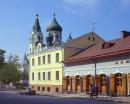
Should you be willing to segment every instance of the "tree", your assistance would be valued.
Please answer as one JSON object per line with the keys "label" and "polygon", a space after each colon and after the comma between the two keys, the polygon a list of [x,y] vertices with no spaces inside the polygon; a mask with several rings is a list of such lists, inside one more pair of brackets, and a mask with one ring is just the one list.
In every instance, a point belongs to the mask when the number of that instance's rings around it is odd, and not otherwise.
{"label": "tree", "polygon": [[4,64],[4,63],[5,55],[4,57],[5,51],[0,49],[0,70],[1,68]]}
{"label": "tree", "polygon": [[21,79],[21,71],[19,70],[21,66],[19,62],[19,57],[16,55],[12,56],[14,55],[10,55],[8,58],[7,63],[5,63],[5,64],[0,71],[0,74],[1,78],[0,78],[3,83],[5,84],[9,84],[11,82],[15,83]]}

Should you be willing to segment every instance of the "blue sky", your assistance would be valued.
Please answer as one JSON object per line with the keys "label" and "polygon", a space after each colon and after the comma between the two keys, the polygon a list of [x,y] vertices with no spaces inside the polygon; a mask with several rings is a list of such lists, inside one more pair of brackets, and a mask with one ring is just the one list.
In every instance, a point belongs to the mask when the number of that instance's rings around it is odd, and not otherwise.
{"label": "blue sky", "polygon": [[[126,30],[130,31],[130,0],[0,0],[0,48],[6,50],[8,55],[12,53],[12,54],[16,54],[20,56],[21,60],[24,54],[27,50],[28,46],[29,35],[32,30],[32,27],[34,23],[36,13],[38,13],[39,14],[40,22],[42,28],[43,36],[45,37],[47,24],[51,21],[53,14],[55,11],[57,20],[62,27],[63,29],[63,33],[62,33],[64,42],[67,38],[70,31],[71,33],[73,38],[75,38],[84,34],[88,32],[92,31],[92,27],[95,27],[95,32],[100,36],[106,40],[110,40],[111,39],[120,37],[120,31],[125,30]],[[91,25],[94,21],[95,25]]]}

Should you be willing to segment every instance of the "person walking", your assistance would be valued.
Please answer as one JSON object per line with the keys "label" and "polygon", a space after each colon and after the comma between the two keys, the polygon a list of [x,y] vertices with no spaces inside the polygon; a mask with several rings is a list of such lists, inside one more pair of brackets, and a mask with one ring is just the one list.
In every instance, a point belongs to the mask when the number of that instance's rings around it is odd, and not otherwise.
{"label": "person walking", "polygon": [[91,84],[90,91],[90,98],[93,98],[94,90],[93,86]]}
{"label": "person walking", "polygon": [[97,99],[98,93],[98,86],[95,86],[95,96]]}

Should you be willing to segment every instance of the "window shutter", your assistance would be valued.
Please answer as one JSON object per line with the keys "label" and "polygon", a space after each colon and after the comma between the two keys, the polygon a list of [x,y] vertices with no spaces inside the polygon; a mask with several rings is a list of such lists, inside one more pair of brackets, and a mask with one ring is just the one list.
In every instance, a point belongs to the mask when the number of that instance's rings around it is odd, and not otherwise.
{"label": "window shutter", "polygon": [[127,78],[125,73],[122,73],[122,91],[123,95],[126,95],[126,78]]}
{"label": "window shutter", "polygon": [[100,91],[100,76],[98,75],[96,75],[96,84],[98,88],[99,93]]}
{"label": "window shutter", "polygon": [[94,83],[94,76],[91,76],[90,83],[92,86]]}
{"label": "window shutter", "polygon": [[128,82],[129,88],[128,86],[129,90],[129,95],[130,93],[130,73],[128,73]]}
{"label": "window shutter", "polygon": [[66,92],[67,88],[66,81],[66,77],[64,77],[63,80],[63,92]]}
{"label": "window shutter", "polygon": [[86,82],[86,87],[87,85],[86,90],[88,92],[90,92],[89,87],[90,86],[89,77],[87,75]]}
{"label": "window shutter", "polygon": [[87,83],[87,79],[86,76],[83,76],[83,92],[87,92],[86,91],[87,84],[86,86]]}
{"label": "window shutter", "polygon": [[115,92],[115,78],[114,74],[110,74],[110,95],[113,96]]}
{"label": "window shutter", "polygon": [[76,77],[72,77],[72,92],[76,92]]}

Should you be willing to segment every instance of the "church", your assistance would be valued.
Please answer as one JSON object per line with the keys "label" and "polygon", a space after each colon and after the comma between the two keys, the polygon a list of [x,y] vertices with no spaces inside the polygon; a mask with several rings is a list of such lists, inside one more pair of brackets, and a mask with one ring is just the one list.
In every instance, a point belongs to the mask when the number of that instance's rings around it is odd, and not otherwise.
{"label": "church", "polygon": [[52,19],[50,23],[46,28],[46,32],[44,36],[43,33],[42,33],[38,15],[36,15],[35,23],[34,24],[31,32],[29,36],[29,46],[28,51],[26,55],[29,63],[29,86],[37,91],[37,93],[62,93],[63,91],[63,87],[64,65],[62,62],[66,59],[83,50],[88,47],[97,43],[102,43],[105,41],[94,32],[90,32],[80,36],[80,37],[73,39],[70,33],[69,36],[66,42],[63,42],[62,37],[63,39],[62,28],[59,24],[56,19],[55,14],[54,14]]}

